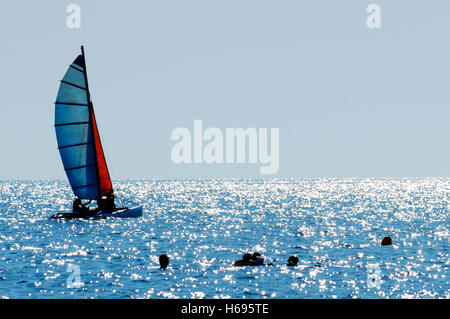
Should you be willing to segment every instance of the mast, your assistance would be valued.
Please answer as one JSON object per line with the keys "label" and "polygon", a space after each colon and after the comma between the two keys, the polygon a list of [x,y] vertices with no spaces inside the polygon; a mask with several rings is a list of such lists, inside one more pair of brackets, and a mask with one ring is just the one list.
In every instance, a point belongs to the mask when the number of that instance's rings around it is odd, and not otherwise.
{"label": "mast", "polygon": [[87,73],[86,60],[83,46],[81,46],[81,50],[84,64],[84,77],[86,85],[86,94],[88,103],[89,113],[89,124],[91,139],[93,147],[95,162],[95,168],[97,180],[97,187],[98,191],[97,200],[101,199],[102,195],[101,190],[99,170],[97,152],[96,140],[94,134],[93,120],[92,116],[93,112],[93,106],[90,97],[90,93],[88,83]]}

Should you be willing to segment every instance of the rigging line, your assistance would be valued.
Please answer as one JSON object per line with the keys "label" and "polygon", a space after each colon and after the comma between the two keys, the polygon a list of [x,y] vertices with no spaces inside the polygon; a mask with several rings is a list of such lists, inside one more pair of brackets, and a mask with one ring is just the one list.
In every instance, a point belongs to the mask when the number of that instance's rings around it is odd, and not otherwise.
{"label": "rigging line", "polygon": [[[83,66],[84,74],[84,79],[86,88],[85,93],[86,91],[86,99],[88,104],[89,112],[89,125],[91,138],[93,145],[93,149],[96,168],[97,188],[97,200],[102,198],[100,178],[98,164],[98,160],[97,147],[95,139],[94,128],[94,124],[93,122],[95,118],[93,108],[89,87],[87,73],[86,60],[84,50],[84,46],[81,46],[81,54]],[[97,129],[98,132],[98,126]]]}

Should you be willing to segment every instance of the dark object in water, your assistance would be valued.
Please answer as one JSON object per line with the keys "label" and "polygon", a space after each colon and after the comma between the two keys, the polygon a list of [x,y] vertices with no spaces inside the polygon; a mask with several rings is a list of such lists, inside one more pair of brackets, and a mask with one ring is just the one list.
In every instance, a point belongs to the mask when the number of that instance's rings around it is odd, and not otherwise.
{"label": "dark object in water", "polygon": [[385,246],[392,245],[392,241],[391,237],[387,236],[385,237],[384,237],[381,243],[381,246]]}
{"label": "dark object in water", "polygon": [[261,255],[261,254],[257,252],[253,253],[251,256],[251,260],[257,261],[256,260],[259,255],[260,257]]}
{"label": "dark object in water", "polygon": [[296,256],[290,256],[288,260],[286,265],[289,266],[294,266],[298,264],[298,257]]}
{"label": "dark object in water", "polygon": [[256,252],[251,256],[251,260],[256,262],[258,266],[259,265],[263,265],[264,263],[264,259],[261,255],[260,253]]}
{"label": "dark object in water", "polygon": [[[244,254],[242,259],[240,260],[235,261],[233,265],[236,266],[257,266],[258,264],[256,260],[252,260],[252,255],[249,253],[245,253],[247,254]],[[256,256],[255,257],[256,259]]]}
{"label": "dark object in water", "polygon": [[167,267],[169,263],[169,257],[165,254],[163,254],[159,256],[159,260],[161,269],[163,269],[167,268]]}

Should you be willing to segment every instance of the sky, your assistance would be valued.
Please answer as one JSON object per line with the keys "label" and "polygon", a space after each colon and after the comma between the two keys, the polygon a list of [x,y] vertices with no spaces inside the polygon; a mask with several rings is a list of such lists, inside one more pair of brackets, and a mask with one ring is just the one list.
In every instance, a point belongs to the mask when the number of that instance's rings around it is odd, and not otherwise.
{"label": "sky", "polygon": [[[450,176],[450,80],[449,1],[381,0],[360,1],[344,0],[273,1],[263,0],[77,1],[17,1],[0,2],[0,36],[1,40],[0,79],[1,94],[0,119],[0,179],[65,179],[54,132],[54,104],[60,80],[68,67],[85,45],[90,90],[105,151],[113,178],[170,179],[174,178],[283,177],[306,178]],[[193,132],[194,120],[202,120],[204,128],[215,127],[225,132],[226,128],[279,128],[279,171],[273,175],[260,175],[260,164],[174,164],[171,158],[171,151],[176,142],[171,140],[171,132],[178,127],[184,127]],[[381,7],[381,29],[369,29],[366,24],[367,6],[374,3]],[[81,9],[81,29],[69,29],[66,24],[68,4],[77,3]]]}

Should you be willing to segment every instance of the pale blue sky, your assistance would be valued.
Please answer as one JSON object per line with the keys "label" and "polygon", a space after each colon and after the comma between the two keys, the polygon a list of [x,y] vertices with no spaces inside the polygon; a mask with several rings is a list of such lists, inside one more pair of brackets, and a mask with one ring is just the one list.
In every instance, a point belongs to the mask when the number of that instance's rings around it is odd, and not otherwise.
{"label": "pale blue sky", "polygon": [[[213,0],[193,1],[73,1],[2,1],[0,7],[1,65],[0,179],[65,178],[53,128],[54,104],[60,78],[78,53],[81,44],[85,45],[91,93],[104,145],[114,178],[260,177],[259,164],[233,165],[176,165],[171,162],[170,151],[174,143],[170,138],[171,131],[179,125],[192,129],[194,119],[202,119],[204,127],[255,127],[280,128],[280,167],[278,177],[321,177],[450,176],[450,127],[447,123],[450,116],[450,2],[445,0],[421,1],[406,0],[386,1],[331,0],[287,1],[250,0],[220,1]],[[383,28],[371,31],[365,24],[367,6],[372,3],[381,4]],[[82,6],[82,26],[80,30],[68,29],[66,25],[66,6],[72,2]]]}

